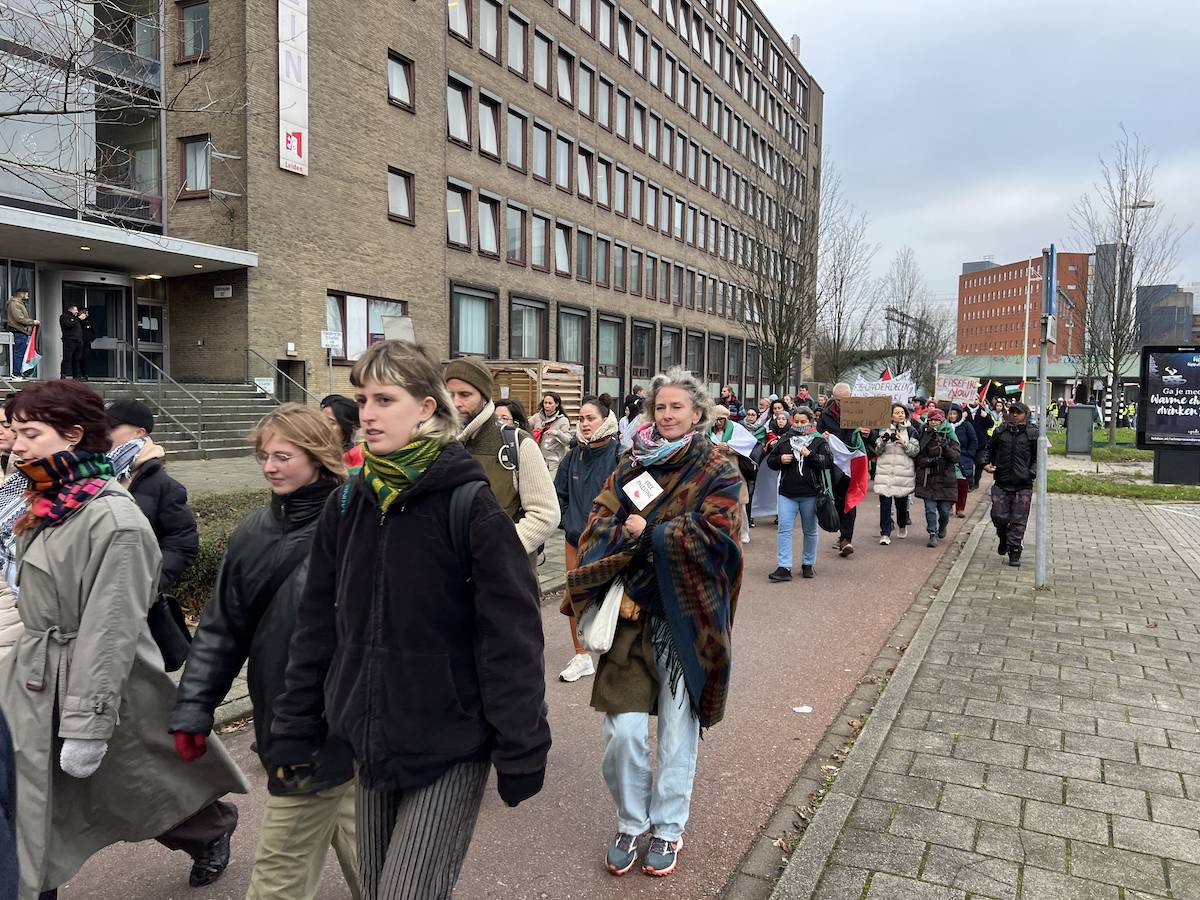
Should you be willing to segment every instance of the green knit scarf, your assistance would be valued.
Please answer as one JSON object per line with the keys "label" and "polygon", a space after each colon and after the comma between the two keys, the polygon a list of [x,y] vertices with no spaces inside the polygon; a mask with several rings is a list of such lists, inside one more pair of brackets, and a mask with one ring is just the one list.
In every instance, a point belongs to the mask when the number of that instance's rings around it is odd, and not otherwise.
{"label": "green knit scarf", "polygon": [[362,468],[362,476],[375,495],[378,505],[385,514],[397,497],[413,485],[439,456],[444,445],[433,437],[419,437],[398,450],[382,456],[377,455],[364,448],[364,462]]}

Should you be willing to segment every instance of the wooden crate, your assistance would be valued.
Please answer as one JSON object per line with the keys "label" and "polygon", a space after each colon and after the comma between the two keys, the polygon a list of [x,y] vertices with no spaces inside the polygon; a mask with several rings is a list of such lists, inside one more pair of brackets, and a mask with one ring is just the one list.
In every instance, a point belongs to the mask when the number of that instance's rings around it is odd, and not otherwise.
{"label": "wooden crate", "polygon": [[551,391],[558,393],[562,399],[563,410],[574,425],[577,420],[583,395],[583,371],[582,366],[541,360],[532,361],[487,360],[487,364],[493,375],[495,386],[494,399],[509,398],[519,400],[530,417],[538,411],[544,392]]}

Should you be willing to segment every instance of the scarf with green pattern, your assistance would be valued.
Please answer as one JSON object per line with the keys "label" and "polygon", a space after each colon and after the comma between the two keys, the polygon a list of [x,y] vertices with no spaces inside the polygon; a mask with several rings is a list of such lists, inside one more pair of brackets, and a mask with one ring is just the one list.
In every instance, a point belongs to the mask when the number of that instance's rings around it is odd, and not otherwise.
{"label": "scarf with green pattern", "polygon": [[437,439],[428,436],[418,438],[396,451],[380,456],[364,448],[364,460],[361,475],[374,494],[381,512],[386,513],[396,498],[415,483],[442,452],[443,446]]}

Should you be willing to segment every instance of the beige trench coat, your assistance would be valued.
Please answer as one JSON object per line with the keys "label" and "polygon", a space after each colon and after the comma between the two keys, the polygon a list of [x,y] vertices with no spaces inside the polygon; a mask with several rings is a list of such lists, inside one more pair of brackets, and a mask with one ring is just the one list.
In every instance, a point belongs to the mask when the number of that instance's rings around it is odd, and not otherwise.
{"label": "beige trench coat", "polygon": [[[28,900],[69,880],[93,853],[115,842],[153,839],[228,792],[246,792],[246,782],[218,740],[210,738],[208,754],[191,765],[177,757],[166,722],[176,694],[145,620],[155,594],[161,557],[152,528],[127,492],[111,480],[100,493],[60,526],[27,532],[18,538],[19,615],[26,629],[13,650],[0,661],[0,703],[13,732],[18,782],[17,830],[22,900]],[[109,748],[98,770],[86,780],[68,776],[58,765],[63,738],[106,739]]]}

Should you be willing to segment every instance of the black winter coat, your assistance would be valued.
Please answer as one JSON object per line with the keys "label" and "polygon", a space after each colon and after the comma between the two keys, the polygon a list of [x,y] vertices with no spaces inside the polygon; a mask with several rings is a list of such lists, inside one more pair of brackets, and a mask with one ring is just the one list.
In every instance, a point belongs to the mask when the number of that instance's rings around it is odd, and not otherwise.
{"label": "black winter coat", "polygon": [[996,485],[1006,490],[1022,490],[1031,488],[1036,476],[1036,459],[1039,431],[1035,426],[1027,425],[1019,429],[1007,423],[996,427],[990,440],[988,450],[989,462],[997,467],[994,476]]}
{"label": "black winter coat", "polygon": [[16,900],[19,881],[16,832],[17,810],[17,785],[15,757],[9,727],[2,711],[0,711],[0,900]]}
{"label": "black winter coat", "polygon": [[916,473],[915,495],[919,498],[954,502],[957,498],[957,476],[955,466],[959,461],[961,452],[958,442],[936,433],[934,429],[924,426],[920,435],[920,449],[915,459]]}
{"label": "black winter coat", "polygon": [[989,436],[988,431],[992,428],[995,421],[991,412],[982,406],[976,406],[973,411],[968,404],[963,411],[963,420],[969,422],[974,429],[977,441],[976,463],[984,464],[984,452],[988,446]]}
{"label": "black winter coat", "polygon": [[162,565],[159,584],[159,593],[168,593],[188,565],[196,558],[199,548],[197,522],[189,506],[186,488],[166,472],[160,459],[151,459],[140,466],[134,474],[128,489],[152,527],[162,553]]}
{"label": "black winter coat", "polygon": [[[823,472],[833,467],[833,457],[827,441],[823,437],[817,436],[809,446],[810,454],[801,461],[801,457],[792,447],[790,441],[792,434],[790,429],[774,443],[766,459],[767,467],[780,472],[779,495],[792,498],[815,496],[822,492],[824,483]],[[791,463],[784,464],[780,457],[786,453],[795,457]]]}
{"label": "black winter coat", "polygon": [[973,476],[976,460],[979,450],[982,445],[979,441],[973,424],[965,419],[962,419],[954,425],[956,434],[959,438],[960,450],[960,459],[959,464],[965,477],[969,479]]}
{"label": "black winter coat", "polygon": [[555,476],[555,486],[561,512],[560,525],[564,532],[567,543],[577,547],[583,530],[587,524],[594,502],[617,465],[621,452],[619,435],[612,435],[601,445],[577,444],[570,449],[560,463]]}
{"label": "black winter coat", "polygon": [[[340,491],[331,497],[320,518],[291,647],[284,694],[277,699],[272,730],[273,764],[306,763],[328,734],[345,739],[353,749],[361,782],[375,789],[409,789],[428,784],[459,762],[491,759],[502,778],[543,772],[551,740],[544,702],[544,649],[538,585],[514,526],[487,485],[484,469],[457,441],[448,445],[422,476],[381,515],[374,494],[361,478],[354,478],[343,512]],[[449,505],[453,489],[470,481],[484,481],[471,507],[470,571],[465,573],[450,536]]]}
{"label": "black winter coat", "polygon": [[83,336],[82,329],[82,320],[69,312],[65,312],[60,315],[60,325],[61,339],[63,342],[72,341],[81,341]]}
{"label": "black winter coat", "polygon": [[315,760],[312,784],[300,793],[275,778],[275,767],[269,763],[272,741],[270,730],[275,699],[283,691],[291,637],[296,625],[296,613],[307,576],[309,562],[306,555],[269,599],[260,596],[280,568],[311,543],[326,500],[340,485],[329,478],[304,487],[287,496],[274,496],[270,504],[251,513],[232,535],[215,587],[195,636],[178,689],[176,704],[169,718],[169,730],[205,734],[212,730],[215,711],[248,658],[248,686],[254,713],[256,749],[268,775],[268,790],[275,795],[313,792],[346,783],[354,774],[350,747],[334,737],[327,740]]}

